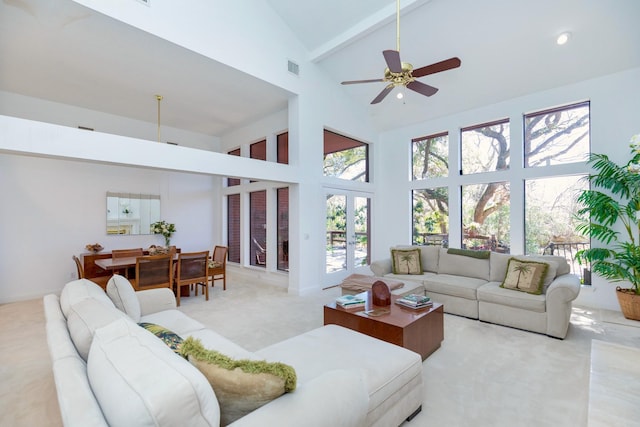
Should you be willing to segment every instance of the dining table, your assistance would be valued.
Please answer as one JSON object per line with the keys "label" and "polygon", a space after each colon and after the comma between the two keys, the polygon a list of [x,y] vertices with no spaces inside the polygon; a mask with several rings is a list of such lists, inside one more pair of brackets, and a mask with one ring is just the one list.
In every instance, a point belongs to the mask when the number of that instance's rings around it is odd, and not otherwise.
{"label": "dining table", "polygon": [[137,266],[136,265],[136,257],[124,257],[120,258],[112,258],[96,259],[94,262],[95,264],[104,270],[118,270]]}
{"label": "dining table", "polygon": [[[136,259],[139,257],[133,256],[134,257],[111,258],[95,259],[94,264],[105,270],[119,270],[136,266]],[[174,257],[175,262],[178,258],[177,253]]]}

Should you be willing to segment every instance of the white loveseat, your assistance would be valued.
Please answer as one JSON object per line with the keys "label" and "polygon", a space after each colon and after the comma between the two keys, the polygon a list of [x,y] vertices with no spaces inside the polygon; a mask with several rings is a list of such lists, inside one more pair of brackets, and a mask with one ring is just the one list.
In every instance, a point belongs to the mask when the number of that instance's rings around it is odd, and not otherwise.
{"label": "white loveseat", "polygon": [[205,346],[237,359],[264,360],[289,364],[297,373],[297,389],[283,395],[233,422],[232,426],[397,426],[421,408],[424,397],[421,356],[408,350],[335,325],[324,326],[252,353],[239,346],[177,310],[174,295],[168,288],[134,292],[123,277],[109,284],[108,294],[93,282],[83,279],[67,283],[59,296],[52,294],[44,297],[47,336],[60,408],[64,426],[220,426],[220,408],[213,389],[203,374],[185,359],[175,353],[157,337],[136,323],[145,322],[160,325],[183,337],[198,337]]}
{"label": "white loveseat", "polygon": [[[484,321],[536,332],[563,339],[567,333],[570,321],[572,301],[576,299],[580,290],[580,281],[578,276],[571,274],[569,266],[565,258],[557,256],[532,256],[514,255],[491,252],[487,259],[480,259],[469,256],[449,253],[449,249],[436,246],[399,246],[391,249],[420,249],[422,270],[422,274],[393,274],[391,258],[372,262],[370,268],[375,276],[392,278],[408,282],[421,283],[432,300],[443,303],[445,312]],[[511,257],[524,260],[544,262],[549,264],[544,292],[539,295],[499,287],[506,276],[508,262]]]}

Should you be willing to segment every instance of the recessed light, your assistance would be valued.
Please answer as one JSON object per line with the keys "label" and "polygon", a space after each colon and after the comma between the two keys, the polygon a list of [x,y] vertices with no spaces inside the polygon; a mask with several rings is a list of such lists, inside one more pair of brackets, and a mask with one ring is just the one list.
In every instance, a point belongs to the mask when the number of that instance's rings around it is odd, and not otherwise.
{"label": "recessed light", "polygon": [[557,37],[556,42],[559,45],[563,45],[567,43],[570,38],[571,34],[570,32],[563,32]]}

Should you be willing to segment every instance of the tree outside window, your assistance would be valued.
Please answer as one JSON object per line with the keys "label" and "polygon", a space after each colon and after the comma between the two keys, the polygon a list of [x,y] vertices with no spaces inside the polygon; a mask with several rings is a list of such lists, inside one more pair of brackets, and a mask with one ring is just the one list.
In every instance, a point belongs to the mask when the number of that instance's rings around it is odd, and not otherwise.
{"label": "tree outside window", "polygon": [[446,132],[412,140],[412,180],[420,180],[428,178],[448,176],[449,170],[449,166],[448,162],[449,152],[448,135]]}

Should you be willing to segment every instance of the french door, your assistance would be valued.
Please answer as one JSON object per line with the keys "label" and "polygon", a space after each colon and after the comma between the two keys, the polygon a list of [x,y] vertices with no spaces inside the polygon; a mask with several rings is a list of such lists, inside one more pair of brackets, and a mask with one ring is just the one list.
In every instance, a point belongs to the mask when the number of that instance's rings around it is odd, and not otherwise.
{"label": "french door", "polygon": [[325,275],[324,286],[336,284],[352,273],[369,272],[370,254],[370,212],[371,198],[366,194],[344,190],[330,189],[326,194],[326,228]]}

